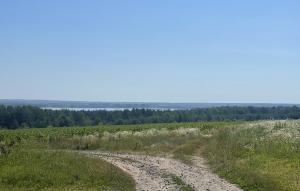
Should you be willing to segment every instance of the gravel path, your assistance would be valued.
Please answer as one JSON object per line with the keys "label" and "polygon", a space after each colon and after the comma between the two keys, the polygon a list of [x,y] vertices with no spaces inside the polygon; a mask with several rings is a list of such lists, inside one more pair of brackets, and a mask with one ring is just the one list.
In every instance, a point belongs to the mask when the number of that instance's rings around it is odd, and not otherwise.
{"label": "gravel path", "polygon": [[194,166],[190,166],[173,159],[143,155],[123,154],[116,153],[98,152],[83,152],[85,153],[105,160],[109,162],[123,170],[132,176],[136,182],[136,189],[139,191],[157,191],[170,190],[174,191],[181,190],[180,185],[173,180],[175,176],[181,179],[185,184],[190,186],[193,190],[198,191],[241,191],[241,189],[232,184],[227,182],[211,172],[204,164],[202,159],[198,157],[193,157]]}

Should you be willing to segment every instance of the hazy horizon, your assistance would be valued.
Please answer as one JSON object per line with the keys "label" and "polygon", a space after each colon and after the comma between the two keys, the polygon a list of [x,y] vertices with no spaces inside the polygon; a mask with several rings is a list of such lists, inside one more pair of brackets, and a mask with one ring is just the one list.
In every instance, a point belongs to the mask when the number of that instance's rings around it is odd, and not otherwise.
{"label": "hazy horizon", "polygon": [[100,1],[92,0],[88,3],[80,0],[48,1],[27,0],[29,1],[0,1],[0,99],[76,100],[114,102],[153,102],[188,103],[300,103],[300,91],[297,87],[300,80],[300,24],[299,1],[292,0],[282,1],[248,1],[228,0],[198,1],[194,0],[180,1],[140,1],[136,0],[122,1]]}
{"label": "hazy horizon", "polygon": [[294,105],[299,105],[300,103],[294,102],[216,102],[190,102],[186,101],[180,102],[169,102],[151,101],[110,101],[92,100],[89,101],[85,100],[62,100],[44,99],[29,99],[15,98],[17,99],[11,98],[0,98],[0,101],[8,100],[11,101],[15,100],[18,101],[41,101],[60,102],[78,102],[97,103],[157,103],[176,104],[286,104],[291,105],[296,104]]}

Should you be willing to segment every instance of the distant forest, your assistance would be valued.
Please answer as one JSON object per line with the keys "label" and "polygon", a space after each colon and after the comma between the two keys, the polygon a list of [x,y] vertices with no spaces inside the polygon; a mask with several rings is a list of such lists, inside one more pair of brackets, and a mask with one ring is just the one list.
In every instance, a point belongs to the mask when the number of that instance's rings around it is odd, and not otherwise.
{"label": "distant forest", "polygon": [[96,111],[82,111],[60,110],[46,110],[31,106],[6,106],[0,105],[0,128],[6,128],[10,129],[38,127],[38,128],[49,127],[87,126],[91,125],[108,124],[131,124],[154,123],[179,122],[211,121],[238,120],[245,120],[249,121],[253,120],[270,119],[300,119],[300,107],[292,106],[294,107],[285,107],[281,106],[275,107],[224,107],[206,108],[186,110],[177,110],[173,111],[169,110],[162,111],[145,109],[138,109],[119,111],[106,111],[102,110]]}

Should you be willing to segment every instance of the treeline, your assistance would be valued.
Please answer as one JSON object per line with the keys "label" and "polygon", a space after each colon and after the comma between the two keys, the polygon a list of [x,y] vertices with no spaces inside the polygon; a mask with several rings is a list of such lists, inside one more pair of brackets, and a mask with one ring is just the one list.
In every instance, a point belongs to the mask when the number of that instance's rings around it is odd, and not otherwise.
{"label": "treeline", "polygon": [[212,121],[231,120],[247,120],[274,119],[300,119],[300,107],[219,107],[202,109],[182,110],[169,111],[171,110],[162,111],[143,109],[138,109],[119,111],[106,111],[102,110],[96,111],[82,111],[60,110],[46,110],[30,106],[0,106],[0,128],[6,128],[10,129],[32,127],[53,127],[82,126],[105,124],[130,124],[153,123],[178,122]]}

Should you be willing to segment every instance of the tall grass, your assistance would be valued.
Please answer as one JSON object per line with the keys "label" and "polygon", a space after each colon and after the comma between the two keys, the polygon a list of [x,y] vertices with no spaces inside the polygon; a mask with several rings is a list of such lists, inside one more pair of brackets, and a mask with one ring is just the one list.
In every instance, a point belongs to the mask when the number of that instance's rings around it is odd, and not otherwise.
{"label": "tall grass", "polygon": [[[225,128],[221,129],[212,137],[203,141],[204,148],[202,154],[204,154],[213,168],[217,172],[222,176],[241,186],[244,190],[260,190],[275,191],[280,190],[293,191],[300,190],[300,140],[294,137],[286,137],[285,134],[278,134],[278,130],[290,128],[288,124],[279,124],[278,123],[271,125],[267,123],[267,126],[259,125],[252,127],[247,126],[242,126],[238,128]],[[291,130],[298,128],[298,126],[294,126]]]}

